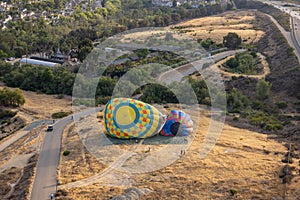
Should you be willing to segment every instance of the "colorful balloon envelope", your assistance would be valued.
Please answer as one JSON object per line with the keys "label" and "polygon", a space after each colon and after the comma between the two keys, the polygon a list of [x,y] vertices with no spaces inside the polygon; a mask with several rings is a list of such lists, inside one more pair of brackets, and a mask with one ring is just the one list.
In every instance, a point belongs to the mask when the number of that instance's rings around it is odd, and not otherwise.
{"label": "colorful balloon envelope", "polygon": [[146,103],[137,100],[126,98],[116,98],[109,101],[106,105],[104,113],[104,117],[105,127],[107,131],[107,134],[113,137],[124,139],[137,138],[145,138],[153,136],[159,133],[163,126],[165,121],[165,117],[154,107]]}
{"label": "colorful balloon envelope", "polygon": [[171,110],[169,116],[168,114],[167,120],[161,132],[161,135],[168,136],[177,136],[175,135],[182,136],[186,136],[193,131],[193,122],[188,114],[184,113],[183,111],[175,110]]}

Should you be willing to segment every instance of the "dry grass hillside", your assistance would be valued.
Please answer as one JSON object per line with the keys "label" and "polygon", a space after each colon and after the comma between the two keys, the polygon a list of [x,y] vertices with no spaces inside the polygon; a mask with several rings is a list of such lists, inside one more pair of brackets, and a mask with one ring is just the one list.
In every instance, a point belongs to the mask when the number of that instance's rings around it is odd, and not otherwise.
{"label": "dry grass hillside", "polygon": [[[284,190],[284,186],[281,179],[279,178],[280,170],[284,165],[281,161],[287,150],[283,143],[279,143],[273,139],[274,136],[261,134],[243,129],[235,128],[229,125],[225,125],[221,135],[213,149],[205,158],[201,159],[199,157],[200,146],[208,130],[210,121],[209,113],[202,110],[201,113],[206,113],[201,116],[199,122],[199,129],[195,131],[195,138],[186,152],[186,154],[181,156],[177,161],[166,167],[156,171],[137,174],[132,174],[124,172],[118,172],[113,170],[100,176],[97,180],[90,179],[90,184],[82,187],[76,187],[60,190],[58,199],[101,199],[105,200],[124,193],[124,189],[128,187],[143,188],[148,188],[153,191],[141,198],[144,199],[267,199],[283,197]],[[72,125],[64,134],[62,151],[69,150],[71,154],[62,157],[59,168],[59,180],[60,184],[59,188],[63,188],[65,183],[73,183],[77,186],[81,185],[81,180],[104,172],[107,166],[98,160],[92,155],[87,150],[82,143],[75,128]],[[146,149],[150,147],[145,140],[137,150],[132,150],[139,154],[139,159],[142,160],[156,151],[160,151],[164,146],[163,144],[156,144],[150,145],[151,151],[138,152],[138,149]],[[300,195],[300,191],[290,189],[290,199],[296,199]],[[124,143],[122,144],[117,144],[120,148],[127,149],[129,145]],[[132,160],[128,159],[122,166],[133,164]],[[194,119],[198,111],[196,110],[191,113]],[[287,187],[296,187],[296,182]],[[89,118],[88,122],[91,128],[91,121]]]}
{"label": "dry grass hillside", "polygon": [[[11,134],[0,141],[0,148],[7,145],[4,144],[18,134],[27,133],[8,146],[0,151],[0,199],[22,199],[30,193],[30,189],[34,176],[34,169],[37,161],[38,155],[45,131],[46,125],[43,124],[29,131],[22,129]],[[18,117],[23,119],[28,125],[33,121],[41,119],[50,119],[52,114],[60,111],[69,112],[72,108],[70,99],[67,97],[60,99],[53,95],[38,94],[34,92],[22,91],[24,95],[26,102],[18,111]],[[17,122],[15,121],[9,125],[11,126]]]}
{"label": "dry grass hillside", "polygon": [[[264,36],[264,32],[262,30],[258,30],[256,26],[256,21],[257,19],[255,11],[244,11],[231,11],[225,12],[221,14],[207,17],[199,18],[185,21],[181,23],[167,27],[165,30],[151,30],[135,32],[120,36],[122,37],[121,41],[125,43],[130,41],[131,42],[145,42],[146,37],[148,42],[152,38],[164,38],[165,33],[170,29],[179,30],[180,33],[188,33],[183,37],[191,37],[204,40],[210,38],[214,41],[218,43],[223,43],[223,37],[227,35],[230,32],[234,32],[241,36],[242,40],[246,43],[253,43],[258,41]],[[175,33],[174,38],[178,37],[182,39],[183,35],[176,35]]]}
{"label": "dry grass hillside", "polygon": [[189,34],[194,37],[204,39],[210,38],[218,43],[222,43],[224,36],[230,32],[234,32],[238,34],[246,43],[250,43],[257,42],[264,35],[264,31],[258,30],[255,26],[256,16],[254,11],[232,11],[230,12],[226,12],[219,15],[200,18],[189,20],[175,25],[170,28],[177,28]]}
{"label": "dry grass hillside", "polygon": [[31,117],[40,118],[51,118],[52,113],[62,112],[60,111],[66,112],[70,112],[72,109],[71,102],[71,98],[69,97],[59,98],[55,95],[50,95],[40,94],[33,92],[27,91],[23,91],[24,96],[26,100],[25,104],[22,106],[22,110],[26,113],[30,114]]}

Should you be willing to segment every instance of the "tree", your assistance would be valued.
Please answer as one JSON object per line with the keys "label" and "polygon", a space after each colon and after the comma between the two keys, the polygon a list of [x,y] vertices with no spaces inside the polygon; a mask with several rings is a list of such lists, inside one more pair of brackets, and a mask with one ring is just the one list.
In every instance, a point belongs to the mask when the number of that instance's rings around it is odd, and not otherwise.
{"label": "tree", "polygon": [[230,58],[230,59],[226,61],[226,65],[230,68],[237,68],[239,65],[238,60],[234,57],[232,58]]}
{"label": "tree", "polygon": [[0,49],[0,59],[7,58],[9,56],[7,54]]}
{"label": "tree", "polygon": [[249,106],[249,99],[245,96],[240,93],[236,88],[233,88],[227,95],[227,102],[228,110],[231,112],[235,112],[239,113],[244,109]]}
{"label": "tree", "polygon": [[147,49],[139,49],[137,52],[138,57],[141,58],[145,58],[149,55],[150,51]]}
{"label": "tree", "polygon": [[256,87],[257,97],[260,100],[264,100],[268,98],[270,91],[271,85],[272,87],[271,83],[268,82],[262,79],[263,80],[261,80],[258,82]]}
{"label": "tree", "polygon": [[24,104],[25,103],[25,99],[23,95],[21,90],[19,89],[15,89],[17,90],[13,91],[7,88],[3,88],[5,89],[0,90],[0,106],[19,106]]}
{"label": "tree", "polygon": [[173,0],[172,3],[172,7],[177,7],[177,0]]}
{"label": "tree", "polygon": [[165,102],[172,103],[178,103],[178,101],[176,97],[173,92],[169,89],[161,85],[157,84],[152,84],[146,86],[142,96],[141,95],[141,100],[150,103],[161,103]]}
{"label": "tree", "polygon": [[211,48],[215,43],[211,38],[207,38],[207,39],[201,42],[201,46],[206,49],[209,49],[210,50]]}
{"label": "tree", "polygon": [[86,46],[87,47],[93,48],[93,43],[89,38],[85,38],[84,40],[79,43],[78,48],[81,49]]}
{"label": "tree", "polygon": [[58,9],[62,7],[62,1],[60,0],[54,0],[55,5],[55,9],[56,7]]}
{"label": "tree", "polygon": [[78,54],[78,59],[82,62],[86,57],[92,50],[92,48],[88,46],[85,46],[81,49],[80,50]]}
{"label": "tree", "polygon": [[239,35],[235,33],[230,32],[225,36],[223,38],[223,42],[224,46],[230,49],[234,49],[238,48],[241,44],[242,40],[240,36]]}

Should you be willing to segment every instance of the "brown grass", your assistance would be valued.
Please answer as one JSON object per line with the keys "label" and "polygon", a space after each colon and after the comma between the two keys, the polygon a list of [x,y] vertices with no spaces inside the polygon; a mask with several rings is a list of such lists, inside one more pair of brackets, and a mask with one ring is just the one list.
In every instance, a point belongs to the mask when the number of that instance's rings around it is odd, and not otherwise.
{"label": "brown grass", "polygon": [[[59,184],[64,184],[72,182],[86,178],[91,176],[102,171],[106,167],[98,162],[85,148],[79,137],[75,128],[73,124],[66,128],[63,134],[63,137],[61,153],[60,166],[58,171],[59,179]],[[62,153],[66,150],[70,151],[70,154],[67,156],[63,156]]]}
{"label": "brown grass", "polygon": [[[286,151],[284,146],[268,136],[254,132],[225,125],[222,134],[213,150],[203,159],[199,159],[200,146],[204,138],[209,127],[210,118],[208,116],[208,112],[201,110],[202,115],[199,121],[201,127],[196,131],[195,139],[185,155],[169,166],[158,171],[130,175],[134,182],[132,186],[142,188],[149,188],[154,191],[142,199],[229,199],[233,198],[252,199],[270,199],[271,197],[282,196],[283,186],[278,176],[278,172],[283,165],[280,161]],[[60,183],[66,183],[81,179],[96,174],[104,169],[104,165],[94,159],[84,148],[79,138],[72,128],[68,132],[63,145],[63,149],[71,148],[71,157],[64,157],[60,164],[60,173],[65,175],[60,175]],[[114,196],[121,194],[124,188],[114,184],[108,185],[99,180],[99,183],[94,183],[88,186],[68,189],[68,196],[74,199],[109,199]],[[230,189],[238,191],[235,197],[231,196]],[[151,145],[152,150],[158,149],[163,145]],[[199,111],[195,110],[191,113],[193,118]],[[145,149],[147,146],[143,146],[139,149]],[[139,152],[140,156],[146,155]],[[88,155],[91,159],[85,159]],[[90,170],[92,165],[94,171]]]}
{"label": "brown grass", "polygon": [[214,41],[218,43],[223,43],[223,37],[227,35],[229,32],[233,32],[237,33],[241,37],[244,42],[248,44],[257,42],[262,38],[265,33],[261,30],[257,30],[255,26],[257,20],[255,15],[255,11],[235,11],[233,12],[226,12],[219,15],[200,18],[189,20],[167,27],[162,30],[150,30],[142,31],[131,33],[121,36],[120,41],[125,43],[130,42],[140,42],[144,43],[150,41],[150,39],[158,39],[163,40],[167,32],[176,27],[180,30],[179,34],[172,34],[177,39],[181,39],[190,38],[201,39],[206,40],[204,39],[210,38]]}
{"label": "brown grass", "polygon": [[72,109],[71,103],[71,99],[69,97],[65,97],[61,99],[59,99],[54,95],[36,94],[38,93],[27,91],[23,91],[26,100],[25,104],[22,107],[24,112],[29,113],[31,117],[42,118],[51,118],[52,113],[62,112],[60,111],[66,112],[70,112]]}
{"label": "brown grass", "polygon": [[257,42],[264,34],[264,32],[255,29],[253,25],[256,19],[255,15],[253,11],[235,11],[233,12],[226,12],[221,14],[217,16],[212,16],[196,19],[189,20],[172,26],[173,27],[187,27],[181,30],[191,30],[191,32],[187,33],[196,38],[200,38],[204,40],[208,38],[212,39],[218,43],[222,43],[223,37],[230,32],[234,32],[238,34],[242,39],[246,41],[246,43],[250,43]]}

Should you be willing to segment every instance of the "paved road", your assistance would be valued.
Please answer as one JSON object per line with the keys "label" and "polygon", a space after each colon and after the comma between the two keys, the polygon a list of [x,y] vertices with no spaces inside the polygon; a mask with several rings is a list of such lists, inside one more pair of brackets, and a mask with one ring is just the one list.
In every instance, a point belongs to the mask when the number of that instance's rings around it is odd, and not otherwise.
{"label": "paved road", "polygon": [[[280,2],[270,1],[261,0],[261,1],[281,10],[281,11],[286,13],[290,15],[291,17],[291,32],[285,31],[279,23],[271,16],[267,14],[266,15],[271,19],[281,32],[283,35],[287,40],[290,46],[294,48],[296,50],[294,51],[297,57],[299,62],[300,62],[300,30],[299,32],[300,24],[300,13],[294,11],[289,7],[282,6]],[[297,24],[297,26],[294,25]]]}
{"label": "paved road", "polygon": [[229,56],[236,54],[236,53],[246,51],[243,49],[239,49],[241,50],[236,50],[228,51],[220,53],[217,54],[212,57],[207,57],[203,58],[200,60],[192,62],[189,64],[184,65],[175,69],[172,69],[166,72],[162,73],[159,77],[159,79],[167,84],[169,84],[175,81],[180,82],[182,78],[198,70],[201,70],[204,63],[211,63],[216,62]]}
{"label": "paved road", "polygon": [[295,48],[296,52],[298,52],[298,58],[300,62],[299,56],[300,58],[300,20],[298,18],[294,17],[292,17],[291,20],[292,24],[292,28],[291,35]]}
{"label": "paved road", "polygon": [[56,192],[57,178],[56,170],[59,163],[59,159],[62,133],[68,123],[69,124],[71,121],[71,117],[68,117],[58,121],[54,126],[54,130],[45,134],[38,161],[36,174],[31,195],[31,200],[42,200],[49,199],[49,195]]}
{"label": "paved road", "polygon": [[288,42],[289,45],[295,49],[295,51],[294,51],[299,61],[300,61],[300,50],[299,45],[296,40],[293,34],[294,33],[292,30],[292,33],[290,32],[285,31],[279,23],[271,16],[267,14],[266,14],[274,23],[278,28],[281,32]]}
{"label": "paved road", "polygon": [[[50,199],[50,194],[56,192],[57,182],[57,168],[59,164],[61,143],[62,138],[62,134],[66,126],[73,121],[70,115],[67,117],[59,120],[54,124],[54,128],[52,132],[46,132],[41,149],[37,165],[36,173],[31,194],[31,200],[43,200]],[[75,119],[99,111],[104,108],[93,108],[75,114],[73,115]]]}
{"label": "paved road", "polygon": [[0,151],[2,151],[9,146],[18,140],[26,135],[33,129],[42,124],[48,123],[52,122],[52,120],[48,121],[50,120],[39,120],[41,121],[37,121],[32,123],[22,130],[19,130],[16,134],[6,141],[0,144]]}

